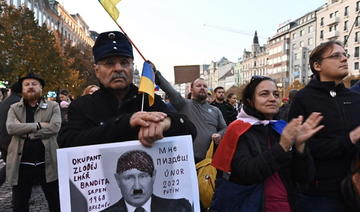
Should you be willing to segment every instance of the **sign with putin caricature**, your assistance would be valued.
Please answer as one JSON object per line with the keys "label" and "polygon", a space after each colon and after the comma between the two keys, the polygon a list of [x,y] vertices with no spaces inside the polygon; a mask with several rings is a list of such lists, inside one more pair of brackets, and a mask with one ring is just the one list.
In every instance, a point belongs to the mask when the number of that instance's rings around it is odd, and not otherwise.
{"label": "sign with putin caricature", "polygon": [[61,211],[87,211],[91,212],[104,211],[150,211],[155,212],[200,211],[198,186],[194,160],[191,136],[177,136],[162,139],[156,142],[153,147],[147,148],[141,145],[139,141],[132,141],[59,149],[57,152],[59,179]]}

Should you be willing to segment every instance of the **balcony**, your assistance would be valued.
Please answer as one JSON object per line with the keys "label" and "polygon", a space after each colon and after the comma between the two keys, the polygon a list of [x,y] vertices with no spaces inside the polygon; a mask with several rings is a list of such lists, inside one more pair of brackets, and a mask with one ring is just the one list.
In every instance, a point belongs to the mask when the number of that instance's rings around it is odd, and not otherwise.
{"label": "balcony", "polygon": [[327,21],[327,25],[329,25],[327,26],[339,23],[340,19],[341,18],[335,16],[331,18]]}
{"label": "balcony", "polygon": [[329,31],[326,35],[325,33],[325,38],[331,40],[332,40],[338,37],[339,35],[340,34],[338,30],[334,30],[330,32]]}

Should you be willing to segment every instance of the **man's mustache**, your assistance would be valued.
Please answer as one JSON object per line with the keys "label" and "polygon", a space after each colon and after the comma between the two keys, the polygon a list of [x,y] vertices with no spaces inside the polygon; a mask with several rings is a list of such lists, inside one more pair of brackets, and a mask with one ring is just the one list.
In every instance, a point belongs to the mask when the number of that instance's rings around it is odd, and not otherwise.
{"label": "man's mustache", "polygon": [[29,92],[34,92],[36,91],[32,88],[30,88],[26,91]]}
{"label": "man's mustache", "polygon": [[134,189],[133,192],[134,195],[141,194],[143,194],[143,190],[141,189]]}
{"label": "man's mustache", "polygon": [[122,78],[126,79],[127,77],[125,73],[123,72],[117,72],[113,74],[111,78],[111,81],[117,79],[118,78]]}

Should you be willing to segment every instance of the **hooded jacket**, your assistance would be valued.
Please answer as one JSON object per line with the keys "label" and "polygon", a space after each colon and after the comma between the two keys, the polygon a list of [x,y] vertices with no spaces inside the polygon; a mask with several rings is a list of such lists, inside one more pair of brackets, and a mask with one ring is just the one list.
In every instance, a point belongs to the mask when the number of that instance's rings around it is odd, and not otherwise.
{"label": "hooded jacket", "polygon": [[360,95],[345,88],[342,83],[337,85],[333,82],[322,82],[316,79],[312,79],[305,88],[299,91],[294,98],[289,113],[289,120],[303,114],[305,120],[312,112],[321,112],[324,117],[320,124],[326,126],[307,141],[308,145],[315,163],[316,173],[315,179],[309,185],[301,187],[302,192],[308,195],[316,196],[341,197],[340,187],[340,183],[349,172],[350,168],[351,160],[355,152],[359,151],[360,141],[356,146],[352,143],[349,137],[349,132],[360,125]]}

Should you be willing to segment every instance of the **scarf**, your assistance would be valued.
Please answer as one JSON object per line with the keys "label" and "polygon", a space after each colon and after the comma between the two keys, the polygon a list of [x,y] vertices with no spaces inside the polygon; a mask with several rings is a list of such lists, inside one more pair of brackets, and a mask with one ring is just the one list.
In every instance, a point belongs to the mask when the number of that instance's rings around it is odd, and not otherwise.
{"label": "scarf", "polygon": [[[215,153],[212,161],[212,165],[216,168],[223,171],[227,172],[231,172],[231,163],[237,147],[237,142],[239,141],[239,137],[243,134],[250,129],[251,126],[256,125],[262,125],[266,126],[266,125],[270,124],[273,129],[278,133],[281,134],[283,130],[287,123],[282,120],[261,120],[257,118],[257,114],[250,115],[244,111],[250,108],[242,108],[238,116],[236,121],[232,122],[228,127]],[[249,111],[254,113],[256,111]]]}

